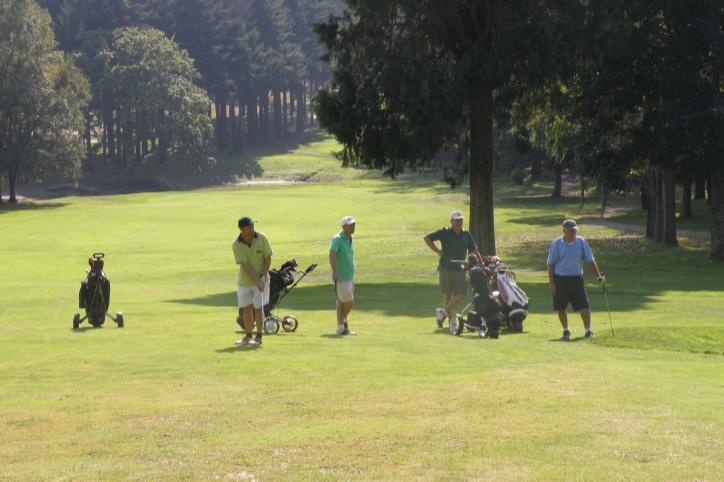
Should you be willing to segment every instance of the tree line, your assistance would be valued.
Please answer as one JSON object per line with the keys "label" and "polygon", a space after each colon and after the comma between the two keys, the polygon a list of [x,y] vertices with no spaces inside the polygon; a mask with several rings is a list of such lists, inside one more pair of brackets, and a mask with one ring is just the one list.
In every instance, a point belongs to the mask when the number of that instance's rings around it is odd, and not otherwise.
{"label": "tree line", "polygon": [[[170,151],[198,168],[215,160],[209,155],[209,142],[215,137],[217,152],[240,153],[246,144],[256,145],[285,136],[290,131],[300,132],[313,116],[307,109],[307,100],[329,76],[327,66],[318,60],[323,51],[309,25],[326,17],[331,10],[341,7],[337,1],[295,0],[6,0],[0,0],[0,9],[17,11],[13,21],[4,14],[0,33],[3,51],[7,53],[0,78],[0,95],[17,98],[17,93],[4,85],[22,90],[36,82],[12,65],[15,57],[33,57],[40,63],[47,61],[24,49],[23,43],[11,42],[13,26],[44,24],[44,39],[29,40],[42,43],[69,66],[85,75],[87,85],[77,85],[85,97],[80,105],[84,123],[65,127],[63,131],[82,133],[84,153],[76,141],[63,162],[55,162],[56,171],[77,176],[80,160],[87,171],[93,169],[94,159],[114,163],[129,174],[150,157],[162,164]],[[15,199],[15,182],[39,179],[35,162],[14,163],[0,150],[0,182],[9,184],[11,201]],[[8,113],[10,104],[2,102],[0,111]],[[36,96],[36,108],[41,111],[43,103]]]}
{"label": "tree line", "polygon": [[391,175],[423,167],[441,168],[450,184],[470,183],[470,229],[485,253],[496,253],[492,189],[495,132],[511,132],[518,146],[543,148],[554,161],[559,195],[561,165],[569,162],[580,176],[598,180],[604,190],[622,190],[626,179],[637,179],[647,211],[647,235],[658,242],[676,246],[675,181],[684,183],[684,212],[690,202],[693,179],[701,191],[707,179],[712,221],[710,257],[724,259],[724,0],[348,0],[349,10],[314,27],[326,48],[332,71],[332,83],[313,98],[321,125],[345,145],[339,157],[344,164],[360,164],[382,169]]}

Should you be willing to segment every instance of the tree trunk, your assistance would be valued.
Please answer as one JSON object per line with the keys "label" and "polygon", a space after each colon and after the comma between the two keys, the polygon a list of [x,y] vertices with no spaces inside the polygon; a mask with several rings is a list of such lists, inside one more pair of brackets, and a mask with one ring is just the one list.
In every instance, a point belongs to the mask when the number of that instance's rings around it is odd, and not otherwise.
{"label": "tree trunk", "polygon": [[92,146],[91,139],[91,128],[90,119],[86,116],[84,139],[86,146],[86,168],[89,172],[93,170]]}
{"label": "tree trunk", "polygon": [[111,110],[105,114],[105,121],[107,128],[108,150],[107,158],[104,160],[111,160],[115,165],[116,161],[115,130],[115,124],[113,114],[113,110]]}
{"label": "tree trunk", "polygon": [[707,199],[706,204],[710,204],[712,193],[712,175],[710,174],[711,175],[707,175],[705,184],[706,184]]}
{"label": "tree trunk", "polygon": [[117,116],[115,121],[116,127],[116,137],[117,141],[116,158],[116,165],[118,169],[124,168],[126,164],[126,156],[124,132],[123,117],[124,112],[122,106],[118,106],[117,112]]}
{"label": "tree trunk", "polygon": [[237,153],[242,153],[244,144],[243,139],[243,120],[245,113],[245,104],[243,100],[242,94],[240,94],[238,99],[239,103],[239,111],[237,117]]}
{"label": "tree trunk", "polygon": [[237,136],[236,127],[237,123],[236,118],[236,114],[235,97],[231,96],[229,100],[229,130],[230,134],[229,151],[229,155],[234,155],[237,151]]}
{"label": "tree trunk", "polygon": [[646,192],[646,204],[645,208],[647,212],[646,233],[646,237],[650,239],[655,239],[656,208],[655,189],[656,178],[654,169],[650,166],[646,168],[641,176],[641,182],[642,192]]}
{"label": "tree trunk", "polygon": [[269,140],[269,95],[267,90],[261,95],[259,96],[260,114],[261,115],[260,120],[262,137],[264,144],[268,144]]}
{"label": "tree trunk", "polygon": [[469,229],[478,246],[480,252],[484,255],[496,255],[496,249],[494,223],[493,189],[493,97],[491,92],[485,92],[471,99],[469,114],[470,142],[470,170],[469,174],[470,196],[470,214]]}
{"label": "tree trunk", "polygon": [[706,176],[702,175],[696,175],[695,180],[694,199],[706,199],[705,188]]}
{"label": "tree trunk", "polygon": [[664,233],[663,198],[662,188],[663,182],[663,174],[661,166],[655,166],[655,173],[656,178],[655,185],[655,216],[654,241],[658,243],[663,242]]}
{"label": "tree trunk", "polygon": [[296,110],[296,133],[301,135],[304,131],[305,127],[306,110],[305,99],[305,90],[303,84],[299,84],[297,89],[296,100],[297,109]]}
{"label": "tree trunk", "polygon": [[[313,98],[314,92],[314,83],[311,79],[309,82],[309,99]],[[314,113],[313,109],[309,109],[309,124],[312,125],[314,124]]]}
{"label": "tree trunk", "polygon": [[692,177],[690,173],[685,173],[682,180],[683,186],[682,200],[681,207],[681,211],[678,219],[685,220],[692,219],[691,201],[692,181]]}
{"label": "tree trunk", "polygon": [[124,123],[123,134],[123,160],[125,164],[127,176],[135,176],[135,170],[134,165],[132,160],[129,160],[129,156],[133,154],[133,150],[132,127],[130,119],[126,119]]}
{"label": "tree trunk", "polygon": [[719,260],[724,260],[724,164],[720,163],[713,171],[710,176],[710,183],[709,198],[711,213],[711,237],[709,253],[711,258]]}
{"label": "tree trunk", "polygon": [[255,95],[249,94],[248,93],[246,102],[247,104],[247,130],[248,140],[249,144],[255,147],[257,146],[257,128],[258,124],[257,113],[257,100]]}
{"label": "tree trunk", "polygon": [[673,246],[678,246],[676,228],[676,208],[675,204],[676,200],[675,189],[674,172],[672,167],[666,167],[663,171],[663,184],[664,206],[664,235],[663,240],[666,245]]}
{"label": "tree trunk", "polygon": [[286,137],[288,130],[288,121],[287,114],[288,110],[287,97],[287,93],[286,89],[282,91],[282,126],[283,136]]}
{"label": "tree trunk", "polygon": [[101,118],[101,131],[102,153],[102,163],[105,163],[107,156],[107,143],[108,127],[106,123],[105,124],[105,119]]}
{"label": "tree trunk", "polygon": [[161,165],[165,164],[168,146],[168,134],[166,126],[165,115],[165,109],[159,109],[157,114],[158,116],[158,122],[160,126],[159,133],[158,163]]}
{"label": "tree trunk", "polygon": [[647,178],[647,174],[645,170],[644,172],[640,173],[639,176],[640,191],[641,209],[644,210],[648,210],[649,198],[648,193]]}
{"label": "tree trunk", "polygon": [[531,167],[531,180],[539,180],[541,177],[543,172],[541,156],[534,155],[532,160]]}
{"label": "tree trunk", "polygon": [[136,111],[135,118],[135,161],[136,165],[141,165],[142,157],[142,142],[141,115],[139,111]]}
{"label": "tree trunk", "polygon": [[282,118],[281,97],[281,93],[278,88],[273,90],[272,94],[273,96],[273,121],[272,119],[274,133],[273,138],[277,139],[282,137]]}
{"label": "tree trunk", "polygon": [[563,170],[561,162],[555,161],[554,164],[554,176],[555,182],[553,192],[551,196],[557,198],[562,196],[562,170]]}
{"label": "tree trunk", "polygon": [[228,138],[227,111],[226,98],[223,98],[218,104],[220,109],[217,113],[218,120],[219,124],[219,153],[228,150]]}
{"label": "tree trunk", "polygon": [[9,196],[8,203],[17,203],[16,192],[16,187],[17,173],[12,171],[10,168],[8,174],[8,178]]}
{"label": "tree trunk", "polygon": [[289,119],[289,123],[293,126],[296,126],[296,116],[295,118],[296,112],[296,95],[295,91],[293,87],[291,87],[290,90]]}

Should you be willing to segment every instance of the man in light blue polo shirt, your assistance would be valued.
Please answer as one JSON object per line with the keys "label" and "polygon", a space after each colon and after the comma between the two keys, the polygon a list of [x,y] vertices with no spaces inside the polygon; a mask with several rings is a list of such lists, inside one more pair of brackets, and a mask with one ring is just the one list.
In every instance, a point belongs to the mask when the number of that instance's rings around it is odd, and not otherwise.
{"label": "man in light blue polo shirt", "polygon": [[335,284],[335,292],[337,296],[336,310],[337,318],[337,335],[355,335],[356,333],[349,330],[348,321],[348,316],[354,305],[354,282],[355,272],[353,235],[356,227],[356,220],[351,216],[345,216],[341,222],[342,230],[332,238],[330,246],[329,257],[333,280]]}
{"label": "man in light blue polo shirt", "polygon": [[590,329],[591,319],[591,314],[583,277],[583,262],[588,263],[599,283],[604,284],[606,279],[600,272],[588,243],[582,238],[577,236],[577,226],[575,221],[567,218],[563,223],[563,235],[552,242],[549,251],[547,262],[548,266],[549,290],[553,297],[553,308],[557,311],[559,319],[564,330],[561,340],[570,340],[570,332],[568,326],[567,307],[570,302],[574,311],[580,311],[585,330],[585,336],[589,338],[596,337]]}

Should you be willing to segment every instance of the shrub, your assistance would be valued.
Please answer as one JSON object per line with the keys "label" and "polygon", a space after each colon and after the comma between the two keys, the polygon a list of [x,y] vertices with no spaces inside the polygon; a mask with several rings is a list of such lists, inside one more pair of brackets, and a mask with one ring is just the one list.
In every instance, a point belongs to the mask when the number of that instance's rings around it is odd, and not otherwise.
{"label": "shrub", "polygon": [[519,186],[522,185],[525,180],[527,176],[525,169],[521,168],[516,168],[511,172],[510,176],[510,180],[512,181]]}

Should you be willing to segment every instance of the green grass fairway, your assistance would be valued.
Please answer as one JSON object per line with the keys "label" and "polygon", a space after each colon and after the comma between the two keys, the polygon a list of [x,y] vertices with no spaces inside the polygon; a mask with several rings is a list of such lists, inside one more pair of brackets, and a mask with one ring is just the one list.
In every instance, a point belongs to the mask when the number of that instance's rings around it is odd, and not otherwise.
{"label": "green grass fairway", "polygon": [[[496,184],[496,231],[499,255],[512,267],[533,303],[522,334],[502,332],[499,340],[481,339],[471,332],[456,338],[434,324],[434,308],[440,305],[433,254],[421,241],[425,233],[446,224],[451,209],[467,209],[467,193],[421,177],[389,182],[346,170],[340,182],[225,188],[94,197],[66,197],[0,209],[0,481],[147,481],[151,480],[358,481],[716,481],[724,472],[724,267],[707,259],[708,239],[681,238],[678,250],[655,245],[640,236],[591,225],[580,226],[607,278],[614,338],[601,287],[585,272],[597,339],[585,339],[579,315],[571,315],[572,340],[565,343],[547,291],[546,254],[563,218],[590,216],[596,206],[581,208],[576,199],[550,200],[550,186]],[[298,331],[266,336],[262,348],[236,347],[235,266],[230,246],[239,216],[251,214],[274,248],[273,267],[295,255],[301,266],[320,265],[285,298],[278,313],[298,316]],[[335,337],[334,295],[328,263],[329,242],[347,213],[357,217],[357,300],[349,322],[357,337]],[[112,284],[111,312],[123,311],[126,327],[71,328],[87,258],[96,250],[106,253],[106,272]],[[321,170],[333,168],[336,161],[318,156]],[[269,174],[273,160],[260,156],[259,165]]]}

